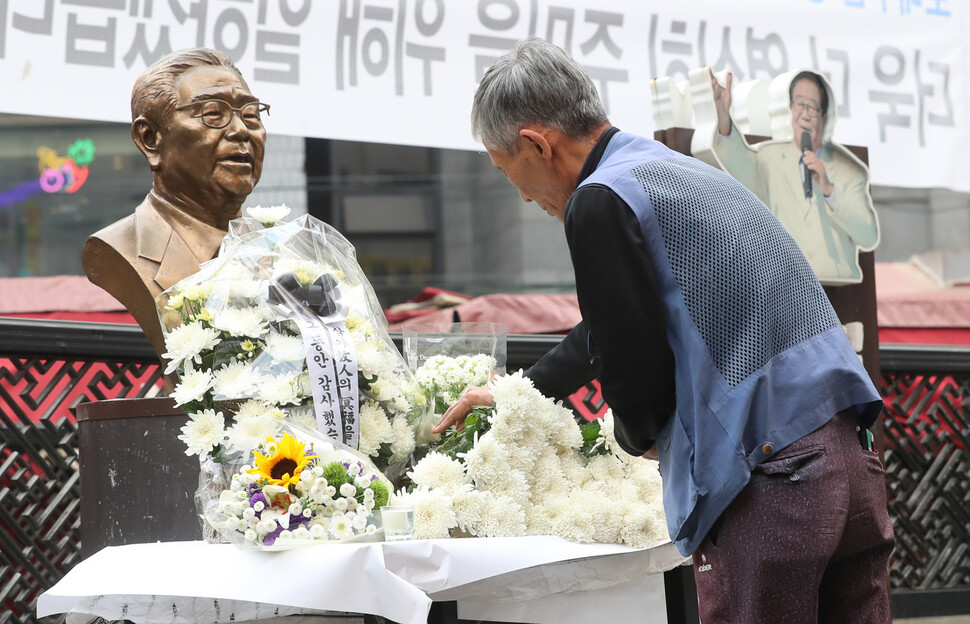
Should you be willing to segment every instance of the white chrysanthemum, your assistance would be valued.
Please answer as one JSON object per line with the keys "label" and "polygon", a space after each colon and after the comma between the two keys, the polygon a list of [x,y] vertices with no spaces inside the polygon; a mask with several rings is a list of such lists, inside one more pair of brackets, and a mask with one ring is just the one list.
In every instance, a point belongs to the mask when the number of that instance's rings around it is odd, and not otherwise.
{"label": "white chrysanthemum", "polygon": [[256,392],[259,376],[246,362],[234,361],[214,371],[214,384],[213,389],[216,396],[231,399],[244,398],[254,396]]}
{"label": "white chrysanthemum", "polygon": [[272,407],[258,399],[250,399],[240,404],[236,410],[235,415],[235,419],[258,417],[272,410]]}
{"label": "white chrysanthemum", "polygon": [[537,458],[531,470],[527,475],[529,479],[529,483],[534,499],[568,496],[572,488],[562,468],[562,461],[559,456],[550,446]]}
{"label": "white chrysanthemum", "polygon": [[287,420],[305,428],[312,430],[317,430],[317,423],[315,414],[312,406],[301,406],[287,409]]}
{"label": "white chrysanthemum", "polygon": [[525,513],[521,505],[511,498],[503,495],[496,495],[493,499],[480,523],[478,535],[491,537],[520,536],[526,534],[526,528]]}
{"label": "white chrysanthemum", "polygon": [[290,362],[302,360],[306,357],[303,341],[300,336],[291,336],[283,334],[272,334],[266,338],[266,350],[273,359],[279,362]]}
{"label": "white chrysanthemum", "polygon": [[229,442],[238,449],[251,450],[255,448],[269,437],[278,437],[281,429],[282,421],[267,409],[263,413],[256,415],[250,415],[243,417],[237,416],[235,424],[229,430],[227,436]]}
{"label": "white chrysanthemum", "polygon": [[497,406],[502,405],[513,411],[520,411],[536,401],[549,400],[542,396],[534,387],[531,379],[523,376],[521,371],[513,374],[497,378],[490,385]]}
{"label": "white chrysanthemum", "polygon": [[471,484],[465,484],[455,489],[452,495],[452,503],[456,516],[457,526],[459,530],[469,535],[477,536],[481,523],[486,516],[488,509],[494,500],[494,496],[490,492],[478,490]]}
{"label": "white chrysanthemum", "polygon": [[166,353],[162,356],[170,361],[164,372],[166,375],[174,372],[182,362],[188,360],[201,365],[201,351],[212,349],[220,342],[218,331],[205,327],[201,322],[192,322],[175,328],[165,336]]}
{"label": "white chrysanthemum", "polygon": [[171,395],[175,401],[175,405],[183,405],[190,402],[201,400],[206,393],[212,388],[214,381],[212,376],[209,371],[203,370],[189,370],[180,376],[180,380],[174,389]]}
{"label": "white chrysanthemum", "polygon": [[383,402],[393,401],[401,396],[402,390],[393,380],[386,377],[379,377],[377,381],[371,385],[371,394],[375,400]]}
{"label": "white chrysanthemum", "polygon": [[375,340],[365,339],[355,344],[355,352],[357,360],[358,369],[369,376],[379,374],[387,365],[387,355],[381,347]]}
{"label": "white chrysanthemum", "polygon": [[204,283],[192,284],[188,284],[179,291],[185,301],[198,301],[206,299],[212,292],[213,286],[212,282],[202,282]]}
{"label": "white chrysanthemum", "polygon": [[233,336],[240,337],[259,338],[268,331],[264,311],[255,307],[247,307],[241,308],[226,306],[217,312],[213,317],[212,326]]}
{"label": "white chrysanthemum", "polygon": [[225,435],[225,420],[223,414],[211,409],[207,409],[190,415],[190,420],[181,428],[182,434],[177,437],[187,445],[186,455],[203,455],[209,453],[217,445],[223,442]]}
{"label": "white chrysanthemum", "polygon": [[494,481],[497,477],[497,473],[511,469],[508,463],[509,451],[493,436],[486,434],[479,439],[472,449],[467,452],[465,462],[469,476],[473,478],[480,487]]}
{"label": "white chrysanthemum", "polygon": [[[490,381],[496,407],[489,419],[490,431],[477,439],[473,448],[457,460],[431,454],[408,474],[419,487],[410,501],[416,508],[431,495],[450,495],[457,530],[469,535],[496,536],[532,534],[554,534],[578,542],[627,543],[631,545],[653,545],[664,537],[661,486],[655,463],[633,458],[629,461],[611,454],[587,457],[581,452],[582,434],[569,409],[541,395],[521,373]],[[432,358],[416,375],[418,382],[426,384],[440,398],[447,395],[446,390],[486,364],[474,364],[473,359]],[[453,479],[463,458],[466,473],[473,483],[454,484]],[[612,437],[611,421],[604,436]]]}
{"label": "white chrysanthemum", "polygon": [[577,423],[571,410],[558,404],[549,411],[549,425],[545,432],[550,444],[560,449],[573,449],[578,451],[583,445],[582,431]]}
{"label": "white chrysanthemum", "polygon": [[432,450],[423,458],[407,474],[414,483],[432,488],[449,492],[465,482],[465,473],[463,465],[458,461],[448,456]]}
{"label": "white chrysanthemum", "polygon": [[545,433],[529,419],[539,416],[541,410],[532,410],[525,406],[510,406],[503,401],[496,400],[496,410],[490,418],[493,434],[502,441],[514,445],[518,444],[528,437],[538,442],[540,433]]}
{"label": "white chrysanthemum", "polygon": [[344,539],[353,536],[353,527],[351,522],[345,517],[343,515],[334,517],[330,527],[330,533],[337,539]]}
{"label": "white chrysanthemum", "polygon": [[607,485],[624,478],[624,467],[623,462],[613,455],[595,455],[589,459],[587,468],[593,478],[598,481]]}
{"label": "white chrysanthemum", "polygon": [[408,424],[406,416],[399,415],[394,417],[392,424],[394,439],[391,443],[390,449],[391,453],[390,462],[393,463],[404,461],[414,450],[416,445],[414,432]]}
{"label": "white chrysanthemum", "polygon": [[623,525],[620,531],[620,536],[623,542],[633,548],[645,548],[654,546],[663,541],[667,538],[667,534],[664,515],[654,507],[647,505],[633,506],[624,518]]}
{"label": "white chrysanthemum", "polygon": [[295,375],[285,373],[278,375],[265,375],[260,378],[259,385],[259,392],[262,399],[268,402],[280,405],[294,404],[300,401]]}
{"label": "white chrysanthemum", "polygon": [[415,511],[413,538],[418,539],[439,539],[449,537],[450,530],[458,525],[450,496],[418,487],[412,494],[410,499]]}
{"label": "white chrysanthemum", "polygon": [[287,216],[292,210],[284,204],[273,206],[265,206],[258,205],[245,208],[248,216],[254,218],[265,226],[270,227],[274,225],[279,221]]}
{"label": "white chrysanthemum", "polygon": [[394,441],[394,431],[382,408],[373,402],[367,401],[360,408],[359,414],[360,432],[358,450],[368,456],[376,456],[379,451],[381,444],[389,444]]}
{"label": "white chrysanthemum", "polygon": [[582,543],[592,542],[595,529],[592,516],[582,505],[574,505],[570,497],[549,499],[543,506],[543,512],[549,524],[551,533],[572,541]]}

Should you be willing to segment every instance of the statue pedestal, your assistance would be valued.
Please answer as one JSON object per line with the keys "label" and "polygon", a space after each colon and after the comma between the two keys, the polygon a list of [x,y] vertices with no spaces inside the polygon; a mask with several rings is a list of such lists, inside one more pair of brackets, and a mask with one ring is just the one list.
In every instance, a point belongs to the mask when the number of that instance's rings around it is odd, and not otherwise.
{"label": "statue pedestal", "polygon": [[107,546],[162,541],[200,540],[202,536],[194,500],[199,474],[198,457],[185,455],[185,445],[177,438],[188,417],[169,397],[138,399],[116,399],[80,404],[77,409],[80,472],[81,554],[85,559]]}

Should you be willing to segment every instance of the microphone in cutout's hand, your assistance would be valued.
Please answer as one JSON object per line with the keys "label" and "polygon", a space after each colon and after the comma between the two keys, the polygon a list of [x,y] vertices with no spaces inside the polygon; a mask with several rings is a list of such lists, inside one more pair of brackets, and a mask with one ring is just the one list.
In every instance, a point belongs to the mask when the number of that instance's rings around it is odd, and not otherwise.
{"label": "microphone in cutout's hand", "polygon": [[804,151],[812,151],[812,139],[810,133],[806,131],[801,134],[801,148],[803,156],[799,161],[803,169],[803,187],[806,200],[812,198],[813,191],[812,174],[808,166],[804,161]]}

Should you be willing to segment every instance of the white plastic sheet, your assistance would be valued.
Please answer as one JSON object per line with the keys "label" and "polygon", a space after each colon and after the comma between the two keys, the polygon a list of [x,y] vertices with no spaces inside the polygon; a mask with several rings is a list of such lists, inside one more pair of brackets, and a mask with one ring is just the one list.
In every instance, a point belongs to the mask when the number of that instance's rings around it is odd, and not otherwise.
{"label": "white plastic sheet", "polygon": [[38,617],[69,612],[75,617],[98,616],[109,620],[128,619],[137,624],[246,621],[282,615],[335,612],[371,613],[405,624],[425,623],[432,600],[457,600],[462,616],[536,622],[583,622],[594,608],[598,621],[626,621],[631,601],[641,614],[647,604],[659,610],[651,621],[664,622],[662,582],[645,580],[684,561],[670,543],[639,551],[618,545],[577,544],[552,536],[506,538],[481,538],[359,544],[328,544],[281,552],[245,551],[232,546],[190,542],[157,543],[109,547],[81,563],[38,600]]}

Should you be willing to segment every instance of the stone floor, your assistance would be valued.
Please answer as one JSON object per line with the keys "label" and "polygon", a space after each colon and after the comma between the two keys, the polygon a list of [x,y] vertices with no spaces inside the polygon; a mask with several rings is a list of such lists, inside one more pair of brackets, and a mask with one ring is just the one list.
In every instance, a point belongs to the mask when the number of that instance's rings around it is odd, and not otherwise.
{"label": "stone floor", "polygon": [[916,618],[896,619],[892,620],[894,624],[970,624],[970,615],[962,615],[960,616],[934,617],[932,618]]}

